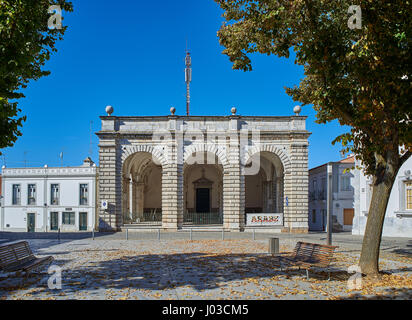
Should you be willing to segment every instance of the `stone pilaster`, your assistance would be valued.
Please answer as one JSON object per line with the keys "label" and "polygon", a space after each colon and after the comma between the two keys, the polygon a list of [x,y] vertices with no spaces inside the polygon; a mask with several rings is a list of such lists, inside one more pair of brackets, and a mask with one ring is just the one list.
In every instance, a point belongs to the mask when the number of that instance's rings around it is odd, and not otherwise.
{"label": "stone pilaster", "polygon": [[176,230],[180,228],[183,224],[183,180],[182,165],[174,164],[169,164],[164,166],[162,174],[162,228],[170,230]]}
{"label": "stone pilaster", "polygon": [[134,214],[135,215],[134,219],[140,219],[140,221],[143,221],[144,217],[143,213],[144,211],[144,183],[142,182],[137,182],[135,188],[136,186],[136,208]]}
{"label": "stone pilaster", "polygon": [[291,162],[290,171],[285,174],[285,199],[288,198],[288,203],[284,202],[284,207],[285,211],[284,222],[285,231],[299,233],[306,233],[308,230],[308,146],[306,142],[296,142],[291,144],[290,149],[290,158]]}
{"label": "stone pilaster", "polygon": [[[172,139],[165,148],[167,153],[166,152],[167,163],[163,165],[162,172],[162,226],[163,228],[171,231],[179,229],[183,226],[183,166],[182,160],[183,154],[183,145],[180,141],[180,138],[176,139],[176,135],[172,134]],[[171,120],[171,125],[173,125],[173,119]]]}
{"label": "stone pilaster", "polygon": [[230,117],[230,125],[229,142],[227,146],[228,150],[228,159],[229,165],[224,169],[223,184],[223,226],[225,230],[236,231],[243,231],[245,224],[245,179],[241,168],[240,153],[240,144],[238,130],[238,121],[237,117]]}
{"label": "stone pilaster", "polygon": [[[122,177],[120,173],[121,169],[120,152],[117,143],[115,139],[101,140],[99,146],[99,200],[98,204],[99,220],[99,231],[115,231],[119,230],[122,223],[122,215],[121,208],[122,204],[121,187]],[[101,204],[102,199],[108,201],[108,209],[106,210],[102,209]]]}

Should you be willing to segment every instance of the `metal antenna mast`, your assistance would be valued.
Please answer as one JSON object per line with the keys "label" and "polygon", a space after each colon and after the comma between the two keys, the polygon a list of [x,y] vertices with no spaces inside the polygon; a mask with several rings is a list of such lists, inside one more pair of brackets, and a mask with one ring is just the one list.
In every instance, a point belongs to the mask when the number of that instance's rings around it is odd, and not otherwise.
{"label": "metal antenna mast", "polygon": [[186,64],[185,72],[186,92],[186,102],[187,116],[189,116],[190,110],[190,84],[192,80],[192,71],[191,64],[192,66],[190,53],[186,48],[185,66]]}

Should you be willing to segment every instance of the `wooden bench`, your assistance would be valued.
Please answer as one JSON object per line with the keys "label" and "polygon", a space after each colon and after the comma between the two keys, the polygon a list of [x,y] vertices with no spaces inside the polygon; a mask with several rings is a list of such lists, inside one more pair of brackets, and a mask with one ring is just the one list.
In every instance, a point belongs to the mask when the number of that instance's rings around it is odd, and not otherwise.
{"label": "wooden bench", "polygon": [[297,242],[296,246],[293,252],[282,255],[277,256],[278,260],[278,265],[281,269],[296,266],[306,270],[307,279],[309,279],[309,269],[314,267],[323,268],[327,268],[328,272],[328,280],[330,280],[330,265],[333,260],[333,254],[337,246],[332,246],[320,244],[312,243],[301,242]]}
{"label": "wooden bench", "polygon": [[0,244],[0,269],[7,272],[24,271],[26,274],[31,271],[44,264],[53,262],[53,257],[49,256],[38,258],[34,256],[32,250],[31,250],[27,241],[15,241],[15,242]]}

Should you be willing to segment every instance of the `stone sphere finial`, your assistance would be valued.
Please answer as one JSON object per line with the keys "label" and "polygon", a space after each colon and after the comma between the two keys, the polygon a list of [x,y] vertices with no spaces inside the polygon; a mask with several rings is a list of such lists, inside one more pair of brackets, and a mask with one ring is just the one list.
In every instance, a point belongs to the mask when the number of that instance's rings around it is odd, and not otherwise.
{"label": "stone sphere finial", "polygon": [[298,105],[294,107],[293,112],[297,115],[295,116],[299,116],[299,115],[301,111],[301,106]]}
{"label": "stone sphere finial", "polygon": [[170,109],[171,115],[175,115],[176,109],[175,107],[171,107]]}
{"label": "stone sphere finial", "polygon": [[108,116],[112,116],[110,115],[112,114],[114,110],[112,106],[108,105],[105,110]]}
{"label": "stone sphere finial", "polygon": [[237,111],[238,110],[234,107],[232,107],[231,110],[232,115],[235,115]]}

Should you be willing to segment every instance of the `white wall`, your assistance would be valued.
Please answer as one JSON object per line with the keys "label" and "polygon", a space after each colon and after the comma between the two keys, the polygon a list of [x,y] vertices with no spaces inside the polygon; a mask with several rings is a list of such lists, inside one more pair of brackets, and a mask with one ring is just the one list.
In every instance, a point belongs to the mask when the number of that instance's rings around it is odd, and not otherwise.
{"label": "white wall", "polygon": [[[409,158],[402,166],[399,171],[392,189],[387,208],[385,218],[383,230],[383,236],[394,237],[412,237],[412,210],[407,210],[402,207],[402,202],[404,203],[406,195],[402,187],[408,178],[405,174],[405,171],[410,170],[412,173],[412,158]],[[370,182],[370,178],[366,177],[361,170],[356,170],[356,188],[354,225],[352,233],[358,235],[363,235],[365,230],[370,201],[372,195],[372,191],[369,186],[368,179]],[[412,175],[410,179],[412,180]]]}
{"label": "white wall", "polygon": [[[27,231],[27,213],[35,213],[35,231],[40,232],[50,231],[51,221],[51,212],[58,212],[59,220],[58,228],[62,231],[79,231],[79,212],[87,212],[87,230],[91,230],[94,226],[95,218],[96,167],[85,167],[65,168],[33,168],[9,169],[3,168],[3,182],[4,206],[1,210],[2,217],[0,227],[1,231],[17,231],[22,232]],[[80,205],[80,184],[88,184],[88,205]],[[75,225],[63,225],[62,220],[62,212],[75,212]],[[59,201],[58,205],[51,205],[51,184],[59,184]],[[28,184],[36,184],[36,204],[28,205]],[[21,198],[20,204],[13,205],[12,201],[13,189],[13,184],[20,184]]]}

